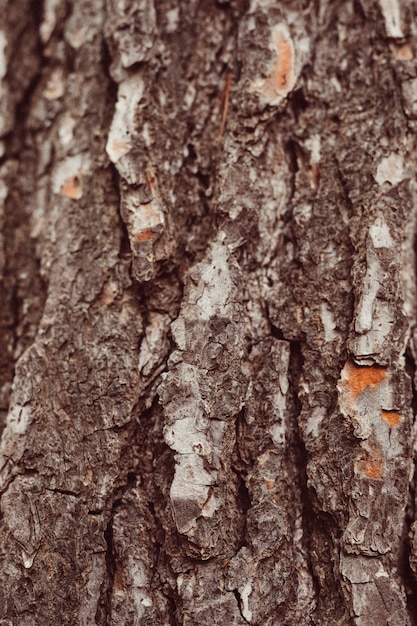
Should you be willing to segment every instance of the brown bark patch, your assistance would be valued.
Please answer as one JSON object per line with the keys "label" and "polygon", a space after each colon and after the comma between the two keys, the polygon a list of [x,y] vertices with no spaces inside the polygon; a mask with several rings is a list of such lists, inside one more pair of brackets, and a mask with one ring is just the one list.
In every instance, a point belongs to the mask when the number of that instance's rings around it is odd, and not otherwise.
{"label": "brown bark patch", "polygon": [[85,472],[83,483],[84,486],[88,486],[92,482],[93,476],[92,468],[90,467],[88,467]]}
{"label": "brown bark patch", "polygon": [[117,567],[116,568],[114,578],[113,586],[113,590],[116,592],[125,592],[127,588],[127,582],[125,573],[123,571],[121,566]]}
{"label": "brown bark patch", "polygon": [[320,179],[319,168],[317,163],[313,163],[312,165],[311,176],[312,188],[317,191],[319,184]]}

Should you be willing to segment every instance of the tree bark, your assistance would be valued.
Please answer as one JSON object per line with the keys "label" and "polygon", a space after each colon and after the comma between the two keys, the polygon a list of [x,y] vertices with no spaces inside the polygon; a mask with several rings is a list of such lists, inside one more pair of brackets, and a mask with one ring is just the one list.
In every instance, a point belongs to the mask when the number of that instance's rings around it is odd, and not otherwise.
{"label": "tree bark", "polygon": [[417,530],[415,498],[416,268],[414,252],[417,198],[417,4],[409,0],[286,0],[80,0],[0,0],[0,271],[2,294],[0,313],[0,413],[3,429],[0,460],[0,626],[142,626],[146,625],[373,626],[417,625]]}

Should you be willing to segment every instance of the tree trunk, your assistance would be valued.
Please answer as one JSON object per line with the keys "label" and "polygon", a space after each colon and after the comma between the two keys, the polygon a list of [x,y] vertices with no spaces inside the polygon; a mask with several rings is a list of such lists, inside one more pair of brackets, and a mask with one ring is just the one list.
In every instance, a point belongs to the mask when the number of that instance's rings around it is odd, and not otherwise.
{"label": "tree trunk", "polygon": [[417,4],[408,0],[286,0],[65,0],[0,0],[0,44],[0,270],[2,289],[0,316],[0,405],[3,427],[0,463],[0,626],[256,625],[260,626],[417,625],[417,527],[414,488],[414,421],[417,343],[414,241],[417,203]]}

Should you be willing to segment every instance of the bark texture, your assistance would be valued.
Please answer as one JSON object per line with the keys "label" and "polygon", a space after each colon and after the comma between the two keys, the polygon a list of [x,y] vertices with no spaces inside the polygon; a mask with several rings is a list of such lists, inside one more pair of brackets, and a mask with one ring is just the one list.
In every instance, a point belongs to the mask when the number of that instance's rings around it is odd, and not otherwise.
{"label": "bark texture", "polygon": [[414,480],[417,334],[415,240],[417,208],[417,3],[410,0],[284,0],[43,0],[0,0],[0,414],[3,430],[0,452],[0,626],[174,626],[245,626],[411,626],[417,623],[417,529]]}

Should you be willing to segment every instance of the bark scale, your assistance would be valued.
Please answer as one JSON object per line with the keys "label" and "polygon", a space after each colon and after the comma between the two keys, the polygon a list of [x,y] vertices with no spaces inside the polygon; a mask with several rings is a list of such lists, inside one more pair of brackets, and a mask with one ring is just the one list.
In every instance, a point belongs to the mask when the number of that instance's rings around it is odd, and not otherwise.
{"label": "bark scale", "polygon": [[416,215],[417,10],[413,1],[321,2],[131,0],[1,1],[0,6],[0,194],[2,307],[0,313],[0,407],[5,425],[1,441],[0,625],[254,624],[262,626],[415,624],[417,560],[414,483],[416,317],[414,244]]}

